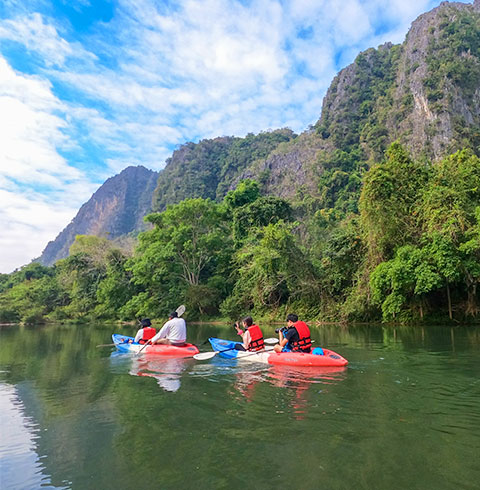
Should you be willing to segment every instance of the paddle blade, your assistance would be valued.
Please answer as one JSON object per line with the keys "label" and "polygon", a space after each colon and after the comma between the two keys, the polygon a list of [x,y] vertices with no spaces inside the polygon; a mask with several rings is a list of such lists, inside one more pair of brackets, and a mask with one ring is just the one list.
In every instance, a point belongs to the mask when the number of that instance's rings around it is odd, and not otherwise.
{"label": "paddle blade", "polygon": [[185,305],[180,305],[176,310],[177,316],[180,317],[183,315],[186,309]]}
{"label": "paddle blade", "polygon": [[208,352],[200,353],[193,355],[193,358],[197,360],[207,360],[212,358],[218,353],[215,351],[211,351],[213,352]]}
{"label": "paddle blade", "polygon": [[279,341],[279,339],[277,338],[266,338],[265,340],[264,338],[264,343],[268,345],[274,345],[278,343]]}

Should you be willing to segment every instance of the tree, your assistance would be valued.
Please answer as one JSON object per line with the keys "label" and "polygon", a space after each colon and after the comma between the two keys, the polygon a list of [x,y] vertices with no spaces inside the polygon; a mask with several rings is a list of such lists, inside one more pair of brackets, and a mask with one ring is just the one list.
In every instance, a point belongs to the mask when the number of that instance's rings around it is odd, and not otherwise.
{"label": "tree", "polygon": [[99,286],[107,276],[107,269],[111,258],[123,253],[116,249],[111,241],[101,237],[82,235],[78,235],[70,248],[70,256],[57,262],[57,276],[59,284],[67,293],[70,298],[69,303],[55,312],[58,317],[78,318],[87,318],[93,315],[98,303],[97,293]]}
{"label": "tree", "polygon": [[260,191],[259,184],[255,180],[249,179],[245,179],[239,183],[235,190],[230,191],[225,195],[224,201],[228,209],[232,211],[238,208],[251,203],[260,197]]}
{"label": "tree", "polygon": [[419,217],[421,221],[423,230],[428,233],[438,233],[444,236],[448,236],[455,244],[459,244],[463,239],[468,228],[475,224],[475,209],[480,203],[480,159],[469,150],[462,150],[444,159],[434,167],[432,176],[422,194],[422,199],[419,208]]}
{"label": "tree", "polygon": [[423,188],[427,182],[429,174],[428,168],[419,163],[414,162],[400,144],[396,142],[391,145],[386,153],[387,159],[384,163],[373,166],[366,175],[360,199],[360,209],[362,225],[365,235],[370,264],[374,267],[384,260],[390,259],[398,247],[410,242],[415,242],[419,237],[416,212],[419,198]]}
{"label": "tree", "polygon": [[466,241],[459,246],[459,250],[463,257],[462,264],[464,272],[464,279],[467,289],[467,296],[466,315],[478,315],[477,287],[480,282],[480,206],[476,206],[475,213],[476,223],[471,226],[465,233],[465,237]]}
{"label": "tree", "polygon": [[463,283],[467,292],[467,302],[466,311],[472,314],[476,314],[476,288],[478,281],[478,261],[479,256],[477,248],[478,226],[478,219],[477,210],[480,205],[480,159],[470,150],[462,150],[444,159],[434,167],[432,176],[422,195],[422,200],[419,209],[419,217],[424,235],[431,243],[443,271],[450,319],[452,318],[451,287],[452,282]]}
{"label": "tree", "polygon": [[292,221],[292,210],[290,204],[283,199],[272,196],[266,197],[260,197],[252,202],[236,208],[233,214],[233,237],[236,247],[241,245],[251,229],[265,226],[276,223],[281,220],[284,221]]}
{"label": "tree", "polygon": [[311,250],[312,261],[318,272],[322,286],[322,290],[334,300],[343,301],[353,286],[356,273],[362,263],[365,253],[365,247],[362,241],[361,232],[357,216],[352,216],[331,227],[323,236],[317,235]]}
{"label": "tree", "polygon": [[252,230],[242,248],[236,252],[235,259],[237,274],[237,280],[232,294],[222,305],[222,310],[226,315],[235,316],[240,313],[254,309],[259,312],[269,309],[277,309],[288,302],[300,298],[306,298],[313,303],[319,299],[318,285],[312,268],[308,260],[297,244],[297,240],[293,232],[294,225],[279,221],[274,224]]}
{"label": "tree", "polygon": [[[228,278],[231,252],[231,243],[228,224],[224,207],[208,199],[186,199],[179,204],[170,206],[162,213],[152,213],[145,218],[154,225],[153,229],[140,234],[138,247],[134,258],[127,267],[133,274],[133,280],[142,290],[141,297],[142,311],[137,310],[136,314],[148,312],[162,314],[179,302],[183,302],[188,295],[192,298],[210,297],[213,303],[218,303],[218,297],[209,284],[213,276]],[[203,300],[192,307],[201,313],[207,308]],[[139,307],[138,298],[133,297],[129,305],[135,308]]]}
{"label": "tree", "polygon": [[396,320],[405,321],[417,316],[416,311],[422,319],[424,315],[425,303],[424,296],[442,286],[443,281],[438,269],[439,264],[435,262],[434,258],[427,248],[421,248],[411,245],[405,245],[397,250],[394,258],[389,261],[380,263],[372,273],[370,279],[370,285],[372,293],[372,302],[381,306],[383,320]]}
{"label": "tree", "polygon": [[40,278],[25,280],[16,284],[0,295],[0,321],[21,321],[25,323],[36,323],[45,321],[46,316],[57,307],[62,305],[64,297],[55,277],[47,274]]}
{"label": "tree", "polygon": [[137,291],[132,281],[132,273],[126,269],[127,257],[118,249],[112,249],[107,256],[106,273],[104,279],[101,280],[96,291],[96,298],[98,303],[95,309],[96,315],[111,318],[117,318],[122,317],[126,319],[129,316],[124,314],[123,307]]}

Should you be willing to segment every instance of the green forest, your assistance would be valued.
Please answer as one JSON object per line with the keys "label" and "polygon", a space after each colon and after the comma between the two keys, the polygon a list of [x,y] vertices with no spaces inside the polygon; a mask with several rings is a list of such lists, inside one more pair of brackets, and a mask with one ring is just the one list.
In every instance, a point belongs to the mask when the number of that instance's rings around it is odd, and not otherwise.
{"label": "green forest", "polygon": [[266,320],[282,320],[287,311],[294,311],[310,321],[380,321],[404,323],[442,321],[462,322],[475,320],[478,311],[477,286],[480,280],[480,160],[471,150],[462,150],[435,163],[414,160],[399,143],[395,142],[388,148],[382,161],[368,168],[352,160],[353,155],[338,151],[335,156],[337,163],[344,161],[351,185],[327,171],[319,183],[319,198],[305,195],[289,201],[265,194],[261,183],[250,179],[243,180],[221,200],[190,198],[146,216],[150,229],[139,234],[135,252],[127,254],[103,237],[79,235],[71,247],[69,257],[58,261],[52,268],[32,263],[10,274],[0,274],[0,322],[89,321],[96,319],[129,321],[139,317],[165,318],[168,312],[182,303],[187,305],[189,319],[235,319],[247,313]]}

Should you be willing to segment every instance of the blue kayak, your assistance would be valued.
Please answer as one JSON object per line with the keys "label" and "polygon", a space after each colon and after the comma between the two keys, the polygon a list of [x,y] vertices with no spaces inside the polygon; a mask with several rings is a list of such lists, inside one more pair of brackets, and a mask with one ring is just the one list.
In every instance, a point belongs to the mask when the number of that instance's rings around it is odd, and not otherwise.
{"label": "blue kayak", "polygon": [[242,345],[242,342],[232,341],[216,338],[209,338],[209,341],[214,351],[218,351],[220,356],[226,358],[232,359],[237,358],[239,353],[244,351],[234,350],[235,345]]}

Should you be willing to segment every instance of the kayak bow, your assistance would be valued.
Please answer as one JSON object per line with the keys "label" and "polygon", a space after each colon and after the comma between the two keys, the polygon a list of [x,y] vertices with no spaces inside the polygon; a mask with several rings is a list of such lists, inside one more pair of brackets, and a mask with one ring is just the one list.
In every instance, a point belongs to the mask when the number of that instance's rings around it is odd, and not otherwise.
{"label": "kayak bow", "polygon": [[172,357],[192,357],[199,352],[198,348],[193,344],[187,343],[181,346],[163,344],[147,345],[146,347],[142,344],[134,342],[134,338],[118,334],[113,334],[112,339],[118,351],[126,353],[138,353],[143,348],[142,353],[149,354]]}

